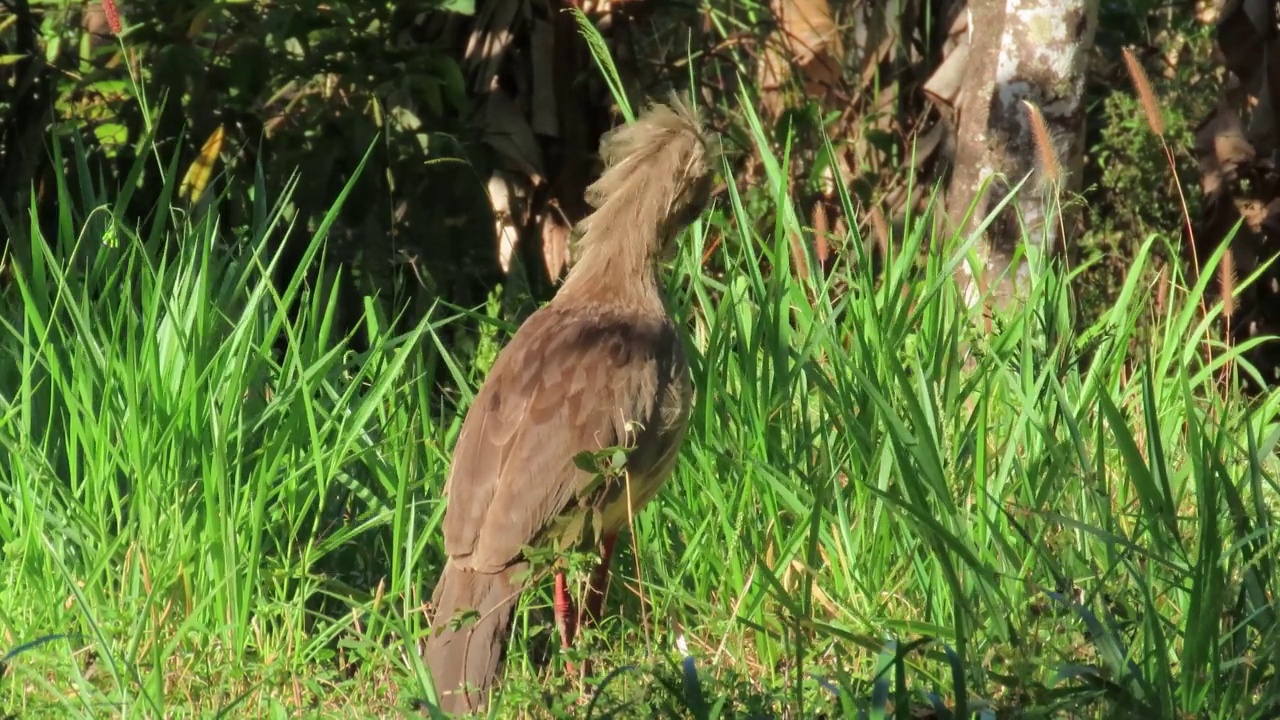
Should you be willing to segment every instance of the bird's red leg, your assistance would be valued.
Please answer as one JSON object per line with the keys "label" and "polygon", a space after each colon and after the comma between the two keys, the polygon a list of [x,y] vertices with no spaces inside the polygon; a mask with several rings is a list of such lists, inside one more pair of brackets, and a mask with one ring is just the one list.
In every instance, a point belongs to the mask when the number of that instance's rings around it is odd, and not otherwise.
{"label": "bird's red leg", "polygon": [[[594,624],[600,617],[604,600],[606,595],[609,572],[615,542],[617,535],[613,534],[603,538],[600,547],[600,561],[592,571],[589,581],[585,611],[584,624]],[[584,659],[583,675],[589,675],[591,671],[591,658]]]}
{"label": "bird's red leg", "polygon": [[[563,572],[557,572],[555,576],[554,599],[554,614],[564,650],[572,647],[577,625],[576,614],[568,590],[566,577]],[[566,668],[569,674],[574,674],[573,662],[566,662]]]}
{"label": "bird's red leg", "polygon": [[607,591],[608,576],[617,535],[613,534],[603,538],[600,545],[601,557],[600,562],[594,569],[591,576],[586,605],[586,623],[593,623],[599,619]]}
{"label": "bird's red leg", "polygon": [[[607,587],[608,574],[617,535],[613,534],[602,539],[601,546],[601,560],[593,570],[589,582],[585,616],[581,622],[588,624],[595,622],[600,616]],[[568,590],[566,577],[563,572],[557,572],[555,576],[554,599],[554,614],[564,650],[573,647],[579,620]],[[573,662],[566,662],[566,669],[570,674],[574,674]],[[584,668],[584,672],[589,672],[589,662]]]}
{"label": "bird's red leg", "polygon": [[557,624],[562,641],[562,648],[566,649],[572,646],[576,632],[577,620],[572,601],[569,595],[566,578],[563,572],[556,572],[555,577],[554,602],[554,611]]}

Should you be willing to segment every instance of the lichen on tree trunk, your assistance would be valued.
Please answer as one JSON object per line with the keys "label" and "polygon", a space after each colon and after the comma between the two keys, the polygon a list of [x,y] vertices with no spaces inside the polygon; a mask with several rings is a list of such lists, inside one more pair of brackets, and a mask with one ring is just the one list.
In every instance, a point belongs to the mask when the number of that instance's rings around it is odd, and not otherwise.
{"label": "lichen on tree trunk", "polygon": [[[1098,0],[971,0],[969,8],[969,67],[957,103],[957,138],[955,160],[946,200],[947,214],[954,231],[970,232],[981,227],[985,218],[1024,178],[1028,178],[1016,197],[985,227],[985,236],[978,247],[982,265],[977,284],[965,266],[966,298],[975,304],[981,288],[989,289],[994,303],[1002,306],[1019,296],[1031,274],[1025,253],[1016,252],[1021,242],[1052,253],[1068,249],[1070,237],[1063,237],[1059,198],[1078,188],[1083,154],[1085,72],[1097,25]],[[1026,103],[1034,104],[1044,116],[1055,166],[1045,167]]]}

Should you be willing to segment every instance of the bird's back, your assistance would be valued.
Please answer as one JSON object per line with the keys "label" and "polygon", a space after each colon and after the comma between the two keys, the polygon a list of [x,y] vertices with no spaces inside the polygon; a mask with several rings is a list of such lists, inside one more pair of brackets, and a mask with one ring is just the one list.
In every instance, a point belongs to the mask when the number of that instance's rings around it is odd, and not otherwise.
{"label": "bird's back", "polygon": [[[687,427],[693,392],[681,336],[668,314],[554,302],[531,315],[499,357],[467,416],[456,447],[444,527],[447,553],[475,570],[494,572],[516,560],[523,545],[536,545],[550,539],[563,548],[592,538],[564,536],[565,528],[577,526],[581,511],[601,512],[604,531],[616,531],[625,518],[626,505],[635,512],[652,498],[670,472]],[[595,452],[615,447],[627,450],[626,476],[584,493],[594,476],[574,461],[581,452]]]}

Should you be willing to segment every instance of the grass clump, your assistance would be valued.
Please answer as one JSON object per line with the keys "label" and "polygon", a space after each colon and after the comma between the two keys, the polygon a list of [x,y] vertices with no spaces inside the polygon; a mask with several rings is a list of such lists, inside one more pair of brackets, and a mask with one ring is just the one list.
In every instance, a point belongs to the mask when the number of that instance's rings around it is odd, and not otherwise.
{"label": "grass clump", "polygon": [[[434,511],[412,492],[412,480],[442,472],[444,437],[425,442],[424,430],[448,430],[417,415],[412,376],[423,371],[425,323],[405,337],[389,338],[372,310],[366,320],[376,341],[358,357],[332,331],[338,294],[332,278],[304,290],[301,274],[280,294],[273,285],[266,239],[281,222],[279,207],[257,198],[257,225],[234,230],[251,234],[253,254],[231,255],[216,211],[192,216],[166,207],[144,236],[125,224],[102,188],[59,186],[64,216],[57,239],[31,232],[0,306],[0,444],[9,460],[0,471],[5,580],[0,616],[10,646],[55,633],[65,639],[7,658],[7,705],[15,711],[81,715],[166,716],[174,705],[200,712],[237,708],[251,716],[270,705],[261,683],[284,683],[292,691],[271,701],[328,702],[335,695],[325,688],[351,669],[362,643],[387,631],[354,606],[381,612],[392,596],[404,602],[417,595],[417,580],[405,569],[425,553]],[[352,550],[363,543],[378,564],[363,566]],[[296,299],[302,303],[297,319],[284,312]],[[412,622],[411,607],[401,607],[399,617]]]}

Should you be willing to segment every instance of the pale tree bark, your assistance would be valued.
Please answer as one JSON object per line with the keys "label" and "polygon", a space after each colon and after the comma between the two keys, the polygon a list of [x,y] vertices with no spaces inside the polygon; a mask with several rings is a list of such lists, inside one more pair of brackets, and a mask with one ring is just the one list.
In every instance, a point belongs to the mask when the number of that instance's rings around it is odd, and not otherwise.
{"label": "pale tree bark", "polygon": [[[967,300],[975,304],[982,289],[989,289],[994,305],[1005,306],[1024,292],[1031,273],[1024,253],[1015,253],[1022,243],[1047,252],[1068,250],[1071,238],[1062,236],[1071,227],[1059,213],[1065,195],[1079,188],[1084,142],[1084,87],[1088,58],[1096,31],[1099,0],[970,0],[965,38],[969,44],[953,107],[957,132],[954,165],[946,199],[946,214],[952,230],[972,232],[1019,182],[1030,176],[1019,192],[987,228],[979,249],[981,265],[977,279],[964,268]],[[1028,103],[1039,109],[1048,132],[1038,144]]]}

